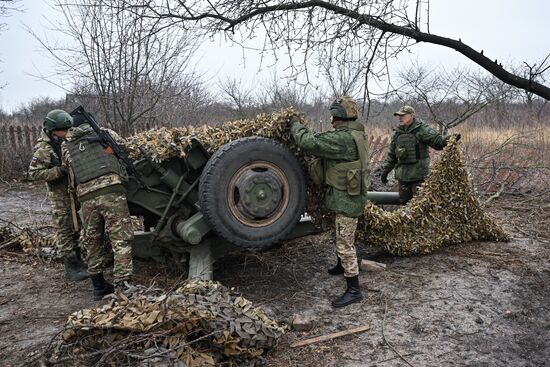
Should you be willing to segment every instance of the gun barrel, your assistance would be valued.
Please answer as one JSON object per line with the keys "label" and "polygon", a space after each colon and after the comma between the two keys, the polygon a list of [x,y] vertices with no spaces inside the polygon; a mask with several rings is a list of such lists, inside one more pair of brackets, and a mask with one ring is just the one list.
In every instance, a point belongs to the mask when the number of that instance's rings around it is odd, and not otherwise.
{"label": "gun barrel", "polygon": [[400,205],[401,203],[399,197],[399,192],[385,192],[367,191],[367,199],[375,204],[380,205]]}

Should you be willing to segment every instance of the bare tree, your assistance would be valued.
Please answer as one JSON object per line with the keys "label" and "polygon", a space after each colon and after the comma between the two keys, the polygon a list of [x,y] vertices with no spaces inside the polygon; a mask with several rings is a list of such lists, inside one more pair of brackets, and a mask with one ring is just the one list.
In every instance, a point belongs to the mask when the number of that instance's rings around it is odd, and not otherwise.
{"label": "bare tree", "polygon": [[319,57],[319,63],[321,67],[321,71],[330,89],[331,97],[335,98],[343,95],[358,98],[363,87],[364,75],[364,66],[362,62],[358,61],[358,57],[352,55],[357,52],[353,49],[348,49],[342,54],[332,56],[330,53],[325,54],[321,49]]}
{"label": "bare tree", "polygon": [[[11,16],[9,15],[15,11],[21,11],[20,0],[0,0],[0,33],[7,29],[7,23],[5,22],[5,18]],[[7,84],[3,83],[0,83],[0,90]]]}
{"label": "bare tree", "polygon": [[[195,49],[194,39],[184,29],[173,27],[166,28],[160,21],[150,19],[141,14],[133,12],[118,11],[118,6],[123,6],[124,1],[112,1],[115,7],[102,5],[94,0],[77,0],[70,2],[56,0],[56,6],[64,17],[64,22],[57,31],[62,32],[69,37],[72,43],[68,45],[53,45],[38,37],[42,44],[57,63],[59,77],[66,79],[70,77],[83,95],[96,97],[100,109],[99,113],[106,119],[107,123],[126,135],[140,122],[145,122],[157,119],[164,105],[174,103],[186,90],[188,84],[183,82],[190,59]],[[146,4],[146,0],[133,1],[133,5]]]}
{"label": "bare tree", "polygon": [[[540,122],[544,111],[548,104],[549,99],[541,100],[532,92],[528,90],[523,90],[519,97],[522,100],[527,104],[529,117],[530,120]],[[529,64],[526,62],[523,63],[523,68],[517,72],[523,74],[525,78],[529,79],[530,81],[545,82],[547,81],[547,72],[550,68],[550,54],[546,58],[539,63]]]}
{"label": "bare tree", "polygon": [[526,78],[509,71],[496,60],[484,55],[483,50],[477,51],[461,41],[430,33],[429,20],[421,17],[423,5],[428,11],[430,1],[356,0],[338,0],[334,1],[312,0],[301,1],[289,0],[246,1],[234,0],[150,1],[145,4],[133,5],[133,1],[126,0],[125,8],[135,12],[140,12],[150,18],[171,20],[174,24],[192,21],[197,22],[199,27],[209,32],[224,32],[228,38],[255,38],[263,30],[266,38],[265,49],[275,49],[286,48],[289,55],[301,55],[301,59],[293,64],[297,72],[301,71],[308,81],[307,65],[312,53],[321,49],[327,50],[332,56],[340,54],[347,49],[362,46],[361,59],[368,73],[376,58],[384,62],[408,47],[410,41],[431,43],[455,50],[471,60],[505,83],[526,90],[546,99],[550,99],[550,87],[537,82],[534,78]]}
{"label": "bare tree", "polygon": [[254,115],[256,102],[254,98],[254,90],[250,87],[246,86],[241,79],[234,77],[228,77],[218,82],[218,87],[221,93],[222,100],[234,113],[234,117],[239,118],[247,118]]}
{"label": "bare tree", "polygon": [[458,126],[493,103],[505,99],[510,96],[510,87],[506,88],[502,86],[502,82],[493,77],[481,74],[465,68],[458,68],[448,71],[444,69],[430,69],[416,64],[402,70],[398,74],[398,80],[401,84],[395,92],[401,101],[412,104],[419,104],[426,107],[429,120],[437,124],[442,132],[446,133],[448,129]]}
{"label": "bare tree", "polygon": [[22,9],[20,5],[21,0],[0,0],[0,32],[5,31],[7,27],[7,25],[4,19],[9,16],[10,16],[11,12],[23,10]]}

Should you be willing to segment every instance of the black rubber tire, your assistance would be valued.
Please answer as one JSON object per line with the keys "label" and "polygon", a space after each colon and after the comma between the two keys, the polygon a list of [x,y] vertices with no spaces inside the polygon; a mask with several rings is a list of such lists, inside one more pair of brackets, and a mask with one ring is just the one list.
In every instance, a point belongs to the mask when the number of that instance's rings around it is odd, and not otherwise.
{"label": "black rubber tire", "polygon": [[[206,165],[201,175],[199,187],[199,203],[201,211],[216,234],[226,240],[235,245],[251,249],[264,249],[276,244],[287,237],[297,224],[304,209],[306,196],[306,180],[302,167],[293,153],[281,143],[271,139],[260,137],[249,137],[236,140],[228,143],[214,153]],[[232,214],[227,197],[227,192],[231,179],[239,169],[256,161],[263,161],[271,163],[282,171],[288,183],[288,204],[275,221],[262,227],[254,227],[243,224]]]}

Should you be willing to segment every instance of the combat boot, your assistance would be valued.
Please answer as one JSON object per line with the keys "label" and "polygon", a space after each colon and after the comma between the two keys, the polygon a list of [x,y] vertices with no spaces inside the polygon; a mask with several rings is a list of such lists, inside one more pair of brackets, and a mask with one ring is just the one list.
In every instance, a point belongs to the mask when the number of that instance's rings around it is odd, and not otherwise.
{"label": "combat boot", "polygon": [[114,288],[112,284],[108,283],[104,278],[103,273],[99,273],[90,276],[94,289],[93,296],[94,294],[94,300],[101,300],[105,296],[114,292]]}
{"label": "combat boot", "polygon": [[362,295],[359,287],[359,283],[358,276],[352,277],[345,277],[347,284],[347,288],[345,293],[340,297],[332,302],[332,306],[336,308],[344,307],[350,304],[358,302],[362,299]]}
{"label": "combat boot", "polygon": [[79,281],[87,278],[89,275],[87,274],[86,267],[83,267],[84,263],[79,258],[76,252],[73,250],[64,256],[63,261],[64,259],[64,270],[65,278],[69,280],[75,281]]}
{"label": "combat boot", "polygon": [[327,272],[331,275],[339,275],[344,274],[344,269],[341,263],[341,260],[338,256],[337,258],[337,263],[334,267],[327,270]]}
{"label": "combat boot", "polygon": [[116,291],[119,292],[125,293],[131,286],[130,287],[129,279],[116,279],[113,281],[113,285]]}

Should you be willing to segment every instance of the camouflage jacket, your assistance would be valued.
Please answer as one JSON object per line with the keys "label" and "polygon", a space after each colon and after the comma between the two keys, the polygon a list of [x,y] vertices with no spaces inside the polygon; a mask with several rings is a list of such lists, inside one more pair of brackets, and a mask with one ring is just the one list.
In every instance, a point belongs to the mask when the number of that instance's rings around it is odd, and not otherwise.
{"label": "camouflage jacket", "polygon": [[67,191],[67,183],[66,170],[62,168],[60,144],[54,141],[42,130],[41,136],[33,149],[33,155],[29,167],[27,176],[30,181],[45,181],[49,191],[53,194],[66,195]]}
{"label": "camouflage jacket", "polygon": [[[102,193],[125,191],[124,190],[123,186],[127,180],[127,177],[112,173],[96,178],[78,185],[74,182],[74,176],[71,165],[72,159],[65,143],[62,146],[62,164],[69,172],[69,184],[71,188],[75,190],[79,200],[84,201],[92,197],[93,193],[99,192],[100,189]],[[89,124],[84,124],[77,127],[70,128],[65,141],[72,141],[77,140],[91,132],[93,130]],[[106,129],[116,142],[124,146],[124,140],[115,132],[109,129]],[[107,188],[114,188],[111,191]]]}
{"label": "camouflage jacket", "polygon": [[428,155],[421,157],[414,163],[400,163],[396,151],[396,141],[400,134],[413,133],[419,145],[426,145],[423,147],[427,152],[428,146],[434,149],[439,150],[443,149],[447,143],[449,137],[442,135],[425,122],[419,119],[415,119],[409,126],[398,126],[394,129],[394,133],[389,143],[387,156],[382,166],[383,170],[389,172],[395,168],[395,178],[399,181],[408,182],[421,181],[425,179],[429,172],[430,159]]}
{"label": "camouflage jacket", "polygon": [[[355,122],[351,122],[338,126],[332,131],[316,134],[309,132],[307,128],[298,122],[295,122],[291,128],[291,132],[297,144],[305,153],[313,155],[322,159],[325,166],[337,163],[344,162],[354,161],[359,159],[356,143],[349,131],[351,129],[364,130],[363,124]],[[349,217],[358,217],[362,215],[366,201],[366,195],[363,194],[358,196],[352,197],[345,191],[339,190],[327,185],[325,196],[325,204],[328,209],[338,214],[342,214]]]}

